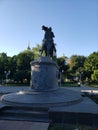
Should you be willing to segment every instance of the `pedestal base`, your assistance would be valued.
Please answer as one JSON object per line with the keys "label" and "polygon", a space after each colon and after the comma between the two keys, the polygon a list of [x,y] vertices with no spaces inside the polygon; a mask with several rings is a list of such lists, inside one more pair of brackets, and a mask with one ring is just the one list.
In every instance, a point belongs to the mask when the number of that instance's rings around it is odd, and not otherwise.
{"label": "pedestal base", "polygon": [[58,89],[58,74],[59,70],[57,69],[59,69],[56,63],[57,62],[52,61],[49,57],[39,57],[37,60],[33,61],[29,64],[31,64],[31,84],[30,82],[31,86],[30,84],[32,90],[43,92],[44,91],[50,91]]}
{"label": "pedestal base", "polygon": [[33,121],[47,122],[62,123],[77,124],[87,125],[98,126],[98,119],[97,121],[98,115],[98,105],[93,102],[93,101],[86,97],[81,97],[81,95],[74,91],[68,90],[65,88],[59,88],[58,90],[46,92],[25,91],[21,91],[16,93],[8,94],[2,96],[0,107],[0,112],[1,114],[0,119],[12,120]]}
{"label": "pedestal base", "polygon": [[47,92],[43,92],[27,91],[22,91],[15,93],[9,94],[2,96],[2,102],[13,106],[24,106],[39,107],[47,107],[62,106],[75,104],[80,102],[81,100],[82,102],[82,98],[81,95],[73,91],[65,89],[66,88],[59,88],[59,89],[52,91]]}

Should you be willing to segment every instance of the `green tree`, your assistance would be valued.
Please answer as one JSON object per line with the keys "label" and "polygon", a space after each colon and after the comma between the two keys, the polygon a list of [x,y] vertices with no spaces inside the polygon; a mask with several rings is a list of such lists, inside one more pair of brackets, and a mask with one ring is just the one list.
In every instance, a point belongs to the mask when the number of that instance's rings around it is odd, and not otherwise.
{"label": "green tree", "polygon": [[92,75],[91,74],[91,79],[94,81],[98,82],[98,68],[96,71],[95,69]]}
{"label": "green tree", "polygon": [[59,71],[62,75],[62,81],[64,81],[65,77],[66,79],[68,75],[68,71],[69,67],[67,63],[67,59],[69,59],[65,56],[62,56],[57,58],[57,63],[59,67]]}
{"label": "green tree", "polygon": [[27,79],[28,83],[30,80],[30,63],[33,59],[34,61],[34,56],[32,51],[28,50],[24,51],[18,54],[17,56],[17,60],[16,65],[17,63],[16,74],[15,72],[14,77],[15,81],[17,79],[18,80],[19,78],[22,83],[24,79]]}
{"label": "green tree", "polygon": [[91,79],[91,75],[95,72],[93,71],[98,69],[98,52],[93,52],[93,53],[89,55],[85,61],[84,65],[87,75],[88,79],[90,80]]}
{"label": "green tree", "polygon": [[84,69],[84,63],[86,59],[86,57],[84,56],[76,55],[72,55],[69,59],[68,63],[69,65],[69,70],[70,76],[73,80],[75,77],[79,77],[79,76],[82,71],[83,74],[85,70]]}
{"label": "green tree", "polygon": [[10,70],[10,74],[9,77],[12,81],[14,78],[13,76],[16,71],[17,67],[17,62],[16,64],[17,60],[16,57],[18,56],[14,56],[12,57],[8,57],[8,63],[9,69],[7,70]]}
{"label": "green tree", "polygon": [[5,76],[4,71],[8,71],[10,68],[9,63],[10,57],[8,57],[6,53],[0,53],[0,79],[5,79]]}
{"label": "green tree", "polygon": [[40,54],[41,47],[38,43],[35,48],[34,46],[32,49],[34,56],[34,60],[36,60]]}

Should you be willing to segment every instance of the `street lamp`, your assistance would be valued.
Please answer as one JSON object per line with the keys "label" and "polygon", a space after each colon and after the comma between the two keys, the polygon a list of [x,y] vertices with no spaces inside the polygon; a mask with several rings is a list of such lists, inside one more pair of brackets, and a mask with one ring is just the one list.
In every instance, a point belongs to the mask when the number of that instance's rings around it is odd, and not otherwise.
{"label": "street lamp", "polygon": [[64,71],[65,70],[61,70],[60,73],[60,88],[61,86],[62,78],[62,74]]}
{"label": "street lamp", "polygon": [[5,80],[6,84],[7,82],[7,80],[9,75],[11,71],[10,70],[8,71],[4,71],[6,79]]}
{"label": "street lamp", "polygon": [[80,72],[80,86],[82,86],[82,76],[83,72]]}

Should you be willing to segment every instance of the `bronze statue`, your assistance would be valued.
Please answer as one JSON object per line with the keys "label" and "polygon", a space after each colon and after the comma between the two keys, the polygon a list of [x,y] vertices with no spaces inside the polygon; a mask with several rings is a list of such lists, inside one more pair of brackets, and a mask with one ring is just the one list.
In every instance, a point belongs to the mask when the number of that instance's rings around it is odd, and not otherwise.
{"label": "bronze statue", "polygon": [[56,50],[53,38],[55,37],[53,31],[52,33],[52,29],[50,26],[49,28],[43,25],[42,28],[42,30],[46,31],[45,32],[44,37],[42,41],[42,45],[41,54],[42,56],[43,51],[45,51],[45,55],[48,56],[53,57],[53,52],[56,52]]}

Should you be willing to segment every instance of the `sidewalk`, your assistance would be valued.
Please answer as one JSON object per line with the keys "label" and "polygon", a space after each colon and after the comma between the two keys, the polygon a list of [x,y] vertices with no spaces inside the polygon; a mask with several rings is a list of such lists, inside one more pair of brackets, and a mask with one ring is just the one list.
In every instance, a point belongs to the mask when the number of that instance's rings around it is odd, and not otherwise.
{"label": "sidewalk", "polygon": [[82,92],[86,92],[91,93],[98,94],[98,88],[87,86],[83,86],[79,87],[66,87],[66,89],[67,89],[79,92],[81,93]]}
{"label": "sidewalk", "polygon": [[48,130],[49,124],[49,123],[38,122],[34,122],[22,121],[14,121],[8,120],[10,121],[6,120],[0,120],[0,130]]}
{"label": "sidewalk", "polygon": [[30,87],[28,86],[0,86],[0,93],[9,93],[18,92],[22,90],[27,90],[25,91],[30,90]]}

